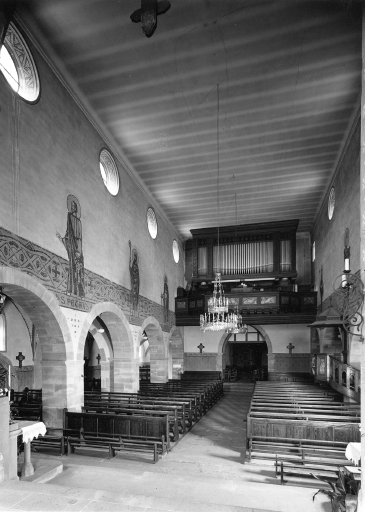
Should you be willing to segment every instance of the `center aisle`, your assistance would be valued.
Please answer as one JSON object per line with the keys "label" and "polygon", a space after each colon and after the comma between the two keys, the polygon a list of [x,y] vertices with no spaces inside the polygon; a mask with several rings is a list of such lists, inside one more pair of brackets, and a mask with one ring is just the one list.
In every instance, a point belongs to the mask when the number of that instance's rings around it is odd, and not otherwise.
{"label": "center aisle", "polygon": [[242,466],[245,462],[246,434],[246,418],[254,386],[252,383],[238,383],[224,383],[224,396],[194,427],[174,448],[170,454],[159,462],[156,466],[157,471],[177,474],[186,472],[217,476],[224,479],[234,478],[241,474]]}

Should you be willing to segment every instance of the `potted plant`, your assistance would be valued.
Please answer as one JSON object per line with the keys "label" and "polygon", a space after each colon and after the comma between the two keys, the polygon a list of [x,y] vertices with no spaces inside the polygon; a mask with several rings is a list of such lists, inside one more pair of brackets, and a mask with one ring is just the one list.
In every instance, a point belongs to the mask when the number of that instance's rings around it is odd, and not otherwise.
{"label": "potted plant", "polygon": [[332,489],[323,489],[319,490],[313,495],[313,502],[316,495],[320,493],[327,495],[331,500],[332,508],[332,512],[357,512],[358,492],[358,483],[340,470],[338,473],[338,477],[336,482],[332,482],[321,476],[312,474],[315,478],[328,484]]}

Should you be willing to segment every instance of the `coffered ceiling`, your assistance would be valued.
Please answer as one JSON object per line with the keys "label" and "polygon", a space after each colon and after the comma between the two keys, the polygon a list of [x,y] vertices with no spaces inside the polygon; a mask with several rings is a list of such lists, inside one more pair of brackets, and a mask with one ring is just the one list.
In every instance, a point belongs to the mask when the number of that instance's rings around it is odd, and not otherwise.
{"label": "coffered ceiling", "polygon": [[360,104],[361,52],[361,14],[356,2],[349,0],[287,0],[171,0],[171,10],[158,17],[158,27],[151,39],[144,36],[140,24],[131,23],[130,14],[140,6],[140,0],[33,0],[19,4],[19,14],[26,8],[33,21],[34,36],[54,60],[121,156],[125,166],[148,190],[160,210],[170,221],[183,239],[189,236],[189,229],[223,225],[299,219],[299,231],[310,231],[333,175],[347,133]]}

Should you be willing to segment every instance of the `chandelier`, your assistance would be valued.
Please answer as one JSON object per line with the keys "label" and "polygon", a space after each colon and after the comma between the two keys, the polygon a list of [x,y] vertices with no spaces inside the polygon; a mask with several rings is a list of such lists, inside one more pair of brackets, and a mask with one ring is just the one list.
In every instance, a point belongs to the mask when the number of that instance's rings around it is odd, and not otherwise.
{"label": "chandelier", "polygon": [[223,286],[221,280],[221,273],[217,272],[215,277],[214,286],[213,297],[209,298],[207,311],[204,315],[200,315],[200,326],[203,331],[209,330],[214,331],[233,329],[237,323],[237,315],[233,313],[228,313],[228,299],[224,295]]}
{"label": "chandelier", "polygon": [[235,334],[246,333],[248,329],[246,324],[243,324],[243,322],[242,315],[238,313],[238,306],[237,309],[234,315],[233,327],[230,327],[226,329],[226,333]]}

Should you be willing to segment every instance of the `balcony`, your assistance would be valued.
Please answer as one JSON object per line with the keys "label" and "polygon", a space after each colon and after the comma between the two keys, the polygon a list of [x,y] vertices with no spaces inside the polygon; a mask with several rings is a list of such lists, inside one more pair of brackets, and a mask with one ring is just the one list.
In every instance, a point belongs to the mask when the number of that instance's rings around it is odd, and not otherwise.
{"label": "balcony", "polygon": [[[316,317],[317,301],[317,292],[273,291],[248,291],[246,292],[236,292],[226,293],[225,296],[228,300],[230,312],[239,311],[243,318],[243,322],[252,325],[258,324],[262,325],[267,324],[287,324],[310,323],[314,321]],[[212,294],[210,293],[175,298],[175,304],[176,326],[200,326],[200,315],[207,311],[207,303]]]}

